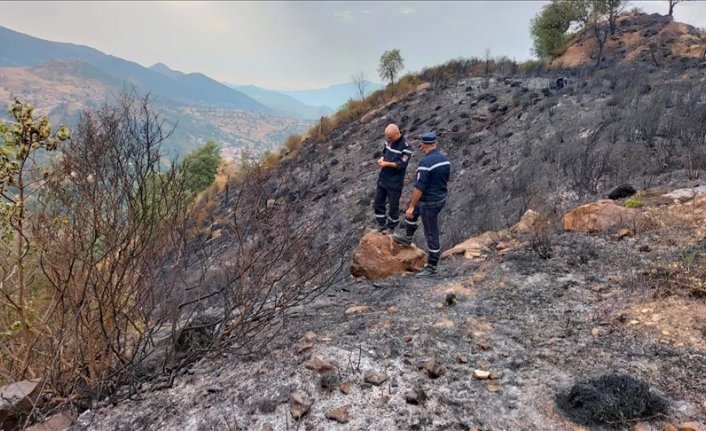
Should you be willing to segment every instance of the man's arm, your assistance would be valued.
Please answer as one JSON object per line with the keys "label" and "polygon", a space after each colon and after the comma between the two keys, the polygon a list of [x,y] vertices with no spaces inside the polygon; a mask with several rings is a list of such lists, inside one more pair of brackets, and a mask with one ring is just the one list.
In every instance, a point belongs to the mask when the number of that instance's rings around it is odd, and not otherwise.
{"label": "man's arm", "polygon": [[384,157],[382,157],[378,160],[378,164],[380,168],[387,168],[385,167],[391,168],[395,168],[397,167],[397,163],[393,162],[384,161]]}
{"label": "man's arm", "polygon": [[423,192],[419,189],[415,187],[413,190],[412,196],[410,201],[409,206],[405,214],[406,218],[408,219],[412,219],[414,210],[421,197]]}

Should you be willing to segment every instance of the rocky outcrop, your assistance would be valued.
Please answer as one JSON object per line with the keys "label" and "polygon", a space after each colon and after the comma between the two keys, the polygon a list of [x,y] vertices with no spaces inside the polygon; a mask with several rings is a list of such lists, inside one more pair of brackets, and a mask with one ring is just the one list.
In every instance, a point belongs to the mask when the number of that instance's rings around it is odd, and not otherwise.
{"label": "rocky outcrop", "polygon": [[623,207],[618,205],[612,200],[600,200],[596,202],[580,206],[569,212],[563,216],[562,221],[564,229],[568,231],[592,233],[600,233],[605,232],[613,228],[633,226],[637,219],[639,212],[636,210]]}
{"label": "rocky outcrop", "polygon": [[453,247],[442,254],[442,258],[448,258],[462,255],[466,258],[480,258],[489,254],[494,249],[502,254],[518,246],[520,241],[513,239],[513,235],[520,235],[533,232],[542,227],[542,224],[547,224],[547,219],[539,213],[530,209],[521,217],[520,221],[508,230],[504,230],[496,232],[492,231],[488,231],[478,236],[469,239]]}
{"label": "rocky outcrop", "polygon": [[477,258],[490,253],[492,246],[507,237],[507,233],[488,231],[476,237],[471,238],[461,243],[442,253],[442,258],[449,258],[455,256],[462,255],[467,258]]}
{"label": "rocky outcrop", "polygon": [[424,265],[426,261],[426,253],[415,246],[403,247],[396,243],[390,236],[369,230],[362,238],[353,258],[351,269],[351,274],[356,277],[364,277],[372,280],[379,279],[408,272],[419,271]]}
{"label": "rocky outcrop", "polygon": [[518,223],[511,228],[510,231],[513,234],[523,234],[531,232],[535,230],[540,227],[547,222],[546,218],[536,211],[529,209],[531,210],[527,210]]}

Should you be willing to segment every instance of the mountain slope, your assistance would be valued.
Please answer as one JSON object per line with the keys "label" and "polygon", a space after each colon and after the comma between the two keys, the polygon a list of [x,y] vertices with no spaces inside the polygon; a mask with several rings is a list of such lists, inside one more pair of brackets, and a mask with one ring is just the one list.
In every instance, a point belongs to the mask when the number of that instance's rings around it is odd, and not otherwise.
{"label": "mountain slope", "polygon": [[[143,393],[119,403],[108,397],[79,418],[80,429],[251,429],[552,430],[582,429],[561,412],[555,400],[579,381],[608,374],[627,374],[643,381],[670,404],[668,416],[642,416],[643,423],[621,423],[592,405],[619,397],[620,406],[640,403],[638,397],[606,396],[603,387],[587,387],[574,398],[576,407],[601,417],[606,425],[586,425],[595,430],[667,429],[666,422],[704,422],[706,305],[703,294],[706,195],[694,197],[694,187],[706,174],[706,154],[702,146],[706,100],[698,59],[683,57],[661,69],[632,64],[595,71],[592,67],[568,70],[569,85],[557,90],[554,71],[532,71],[523,76],[459,77],[429,84],[358,118],[343,123],[318,140],[308,139],[266,169],[270,176],[252,207],[265,215],[296,202],[285,231],[297,223],[314,225],[324,253],[328,242],[358,234],[374,224],[371,204],[379,169],[375,162],[386,124],[397,122],[410,140],[433,129],[453,165],[447,205],[441,213],[441,244],[444,249],[485,231],[500,231],[510,240],[478,246],[473,259],[442,260],[439,277],[423,279],[402,275],[376,282],[347,278],[311,303],[295,308],[277,328],[279,337],[264,350],[238,357],[229,348],[213,352],[181,374],[138,387]],[[627,183],[654,194],[634,197],[645,218],[609,217],[618,225],[592,234],[565,231],[560,218],[566,211],[605,196],[615,186]],[[235,231],[227,227],[234,208],[248,206],[233,189],[218,196],[209,238],[233,254],[220,255],[223,266],[233,263]],[[529,207],[546,216],[531,232],[515,236],[510,228]],[[410,163],[401,209],[409,200],[413,172],[422,156],[417,150]],[[688,187],[683,201],[664,194],[675,187]],[[234,286],[214,277],[213,289]],[[683,288],[693,281],[700,292]],[[424,247],[421,228],[415,241]],[[536,250],[546,246],[549,256]]]}
{"label": "mountain slope", "polygon": [[272,109],[279,114],[286,116],[291,116],[297,118],[317,120],[321,117],[332,114],[335,111],[325,106],[310,106],[290,96],[271,90],[264,89],[253,85],[239,86],[228,84],[232,87],[256,100],[266,106]]}
{"label": "mountain slope", "polygon": [[195,104],[207,104],[266,113],[271,112],[270,109],[249,97],[214,80],[200,73],[185,74],[174,76],[169,76],[163,73],[143,67],[137,63],[109,55],[85,46],[54,42],[43,40],[2,27],[0,27],[0,66],[9,67],[22,67],[37,66],[53,59],[76,60],[86,62],[131,84],[136,85],[157,95],[181,102]]}

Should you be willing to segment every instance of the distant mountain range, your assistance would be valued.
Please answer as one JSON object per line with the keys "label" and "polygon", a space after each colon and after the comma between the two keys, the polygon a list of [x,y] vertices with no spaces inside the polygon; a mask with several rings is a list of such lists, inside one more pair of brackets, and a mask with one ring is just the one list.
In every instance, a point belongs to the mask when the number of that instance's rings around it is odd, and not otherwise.
{"label": "distant mountain range", "polygon": [[321,117],[331,115],[334,111],[329,106],[313,106],[306,104],[295,98],[276,91],[262,88],[252,85],[243,85],[225,84],[245,94],[281,115],[291,117],[304,119],[317,120]]}
{"label": "distant mountain range", "polygon": [[[339,84],[319,89],[293,90],[278,90],[266,89],[252,85],[224,84],[247,95],[282,115],[294,116],[298,118],[317,119],[325,115],[330,115],[339,109],[350,99],[360,98],[356,85],[352,83]],[[366,95],[385,87],[384,84],[367,81]]]}
{"label": "distant mountain range", "polygon": [[222,147],[228,147],[230,153],[246,147],[254,155],[281,145],[288,134],[302,133],[312,125],[307,116],[284,110],[271,108],[250,96],[199,73],[182,73],[160,63],[147,68],[136,63],[108,55],[90,47],[43,40],[5,28],[0,27],[0,104],[7,105],[13,97],[19,97],[34,104],[40,112],[50,115],[52,121],[73,124],[82,109],[93,108],[113,98],[123,89],[133,87],[140,93],[151,92],[165,120],[178,126],[169,142],[169,147],[181,154],[201,144],[204,140],[213,139]]}
{"label": "distant mountain range", "polygon": [[[337,110],[350,99],[359,97],[358,90],[351,81],[350,83],[339,84],[320,89],[302,90],[292,90],[278,91],[281,93],[292,97],[308,105],[320,106],[322,105]],[[367,81],[366,95],[385,87],[384,84]]]}
{"label": "distant mountain range", "polygon": [[[185,74],[171,70],[165,67],[146,68],[136,63],[105,54],[95,49],[84,46],[43,40],[2,27],[0,27],[0,67],[17,67],[38,66],[52,60],[79,60],[90,64],[103,71],[143,89],[178,102],[242,109],[257,112],[272,113],[272,110],[251,98],[200,73]],[[164,69],[168,70],[172,73],[165,73]]]}

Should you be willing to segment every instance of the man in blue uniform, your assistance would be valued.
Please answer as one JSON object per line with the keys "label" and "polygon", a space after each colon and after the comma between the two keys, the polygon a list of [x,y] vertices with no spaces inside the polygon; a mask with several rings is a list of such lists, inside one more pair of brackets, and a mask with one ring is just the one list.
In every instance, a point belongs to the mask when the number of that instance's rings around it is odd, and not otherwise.
{"label": "man in blue uniform", "polygon": [[416,179],[411,200],[405,215],[405,234],[394,234],[392,239],[401,244],[407,246],[411,245],[420,217],[423,225],[428,248],[428,261],[425,269],[417,276],[428,276],[436,274],[441,251],[439,236],[438,216],[445,204],[448,193],[447,186],[450,174],[450,163],[447,157],[437,149],[437,136],[433,133],[427,133],[421,136],[421,148],[425,155],[419,164],[416,174]]}
{"label": "man in blue uniform", "polygon": [[379,232],[394,231],[399,222],[399,202],[404,183],[405,173],[412,150],[396,124],[389,124],[385,130],[386,143],[377,162],[380,169],[374,203],[374,212]]}

